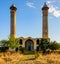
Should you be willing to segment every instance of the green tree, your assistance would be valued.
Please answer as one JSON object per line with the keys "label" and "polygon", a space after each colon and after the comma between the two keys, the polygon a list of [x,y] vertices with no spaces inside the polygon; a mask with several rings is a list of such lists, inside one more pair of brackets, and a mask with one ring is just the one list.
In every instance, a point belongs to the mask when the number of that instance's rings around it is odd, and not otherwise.
{"label": "green tree", "polygon": [[8,40],[2,40],[0,41],[1,43],[4,47],[8,47],[8,42],[9,44]]}
{"label": "green tree", "polygon": [[14,48],[18,48],[19,46],[19,40],[15,38],[12,36],[10,36],[9,41],[9,42],[8,46],[13,49]]}
{"label": "green tree", "polygon": [[52,50],[56,50],[60,48],[60,43],[58,43],[55,41],[53,42],[51,42],[49,46],[50,49]]}
{"label": "green tree", "polygon": [[8,44],[8,40],[1,40],[0,43],[1,48],[0,46],[0,52],[5,52],[9,49]]}
{"label": "green tree", "polygon": [[41,40],[41,44],[40,42],[39,46],[43,52],[44,53],[47,51],[45,50],[49,48],[49,43],[47,39],[42,38]]}

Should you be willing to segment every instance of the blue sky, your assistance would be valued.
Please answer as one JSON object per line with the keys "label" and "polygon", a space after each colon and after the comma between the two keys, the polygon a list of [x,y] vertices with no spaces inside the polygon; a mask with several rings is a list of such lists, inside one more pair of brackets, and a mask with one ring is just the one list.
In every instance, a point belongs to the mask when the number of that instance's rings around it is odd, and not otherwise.
{"label": "blue sky", "polygon": [[0,40],[4,39],[8,39],[10,32],[10,9],[9,9],[12,4],[15,4],[17,8],[17,12],[15,13],[17,13],[16,24],[16,36],[19,37],[34,37],[34,38],[38,37],[38,38],[42,37],[42,10],[41,9],[45,1],[50,8],[49,11],[49,36],[51,39],[51,41],[55,41],[54,40],[60,43],[60,7],[59,9],[60,5],[60,0],[56,1],[58,0],[0,0]]}

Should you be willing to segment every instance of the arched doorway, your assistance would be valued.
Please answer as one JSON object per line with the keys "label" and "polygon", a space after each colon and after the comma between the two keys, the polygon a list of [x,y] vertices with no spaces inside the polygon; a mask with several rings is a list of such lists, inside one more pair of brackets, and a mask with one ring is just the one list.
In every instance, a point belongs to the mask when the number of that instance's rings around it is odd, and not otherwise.
{"label": "arched doorway", "polygon": [[25,46],[26,50],[30,51],[34,51],[34,42],[32,40],[28,39],[25,43]]}

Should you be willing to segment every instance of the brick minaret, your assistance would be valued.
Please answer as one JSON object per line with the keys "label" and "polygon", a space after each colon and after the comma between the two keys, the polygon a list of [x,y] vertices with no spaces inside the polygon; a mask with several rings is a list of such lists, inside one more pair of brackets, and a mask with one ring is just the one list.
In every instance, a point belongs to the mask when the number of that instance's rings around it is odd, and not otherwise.
{"label": "brick minaret", "polygon": [[16,38],[16,13],[17,7],[16,9],[15,5],[12,5],[10,8],[10,36],[14,36],[12,37]]}
{"label": "brick minaret", "polygon": [[45,2],[44,5],[42,8],[42,38],[48,38],[48,10],[49,8],[46,4]]}

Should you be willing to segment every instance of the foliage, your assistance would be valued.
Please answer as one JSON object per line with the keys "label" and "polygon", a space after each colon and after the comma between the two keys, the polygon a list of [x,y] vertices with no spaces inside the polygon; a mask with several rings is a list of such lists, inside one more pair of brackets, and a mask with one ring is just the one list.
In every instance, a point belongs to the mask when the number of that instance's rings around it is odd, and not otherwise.
{"label": "foliage", "polygon": [[9,49],[8,44],[8,40],[1,40],[0,43],[1,48],[0,46],[0,52],[4,52],[8,50]]}
{"label": "foliage", "polygon": [[55,41],[53,42],[48,42],[48,40],[46,39],[41,39],[41,43],[39,45],[41,49],[43,52],[44,54],[48,49],[51,50],[49,49],[53,50],[57,50],[60,49],[60,44]]}
{"label": "foliage", "polygon": [[19,47],[19,49],[23,54],[25,50],[25,48],[23,47]]}
{"label": "foliage", "polygon": [[41,44],[40,42],[39,46],[43,52],[44,53],[47,51],[45,50],[49,48],[49,43],[47,39],[41,39]]}
{"label": "foliage", "polygon": [[15,38],[12,36],[9,38],[9,42],[8,46],[13,49],[14,48],[18,48],[19,46],[19,40]]}
{"label": "foliage", "polygon": [[55,41],[53,43],[52,41],[49,45],[49,48],[52,50],[58,50],[60,48],[60,44]]}
{"label": "foliage", "polygon": [[7,47],[0,47],[0,52],[5,52],[10,48]]}
{"label": "foliage", "polygon": [[9,44],[8,40],[2,40],[0,41],[1,43],[4,47],[8,47],[8,42]]}

